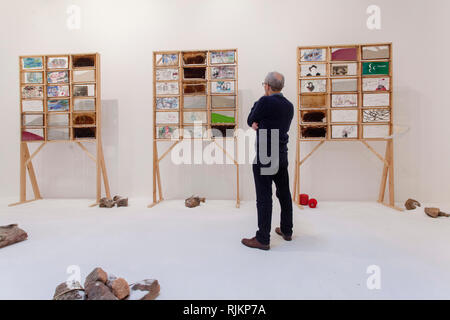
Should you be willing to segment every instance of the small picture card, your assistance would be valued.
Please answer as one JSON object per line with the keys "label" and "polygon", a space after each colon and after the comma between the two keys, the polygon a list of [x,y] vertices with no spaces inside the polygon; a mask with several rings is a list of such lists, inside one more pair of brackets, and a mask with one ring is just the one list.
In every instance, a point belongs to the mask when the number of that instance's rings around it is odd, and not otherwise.
{"label": "small picture card", "polygon": [[179,78],[179,73],[178,68],[158,68],[160,69],[156,69],[156,80],[159,81],[163,81],[178,80]]}
{"label": "small picture card", "polygon": [[304,93],[315,93],[326,92],[327,90],[327,80],[311,80],[307,79],[309,80],[300,80],[301,88],[301,92]]}
{"label": "small picture card", "polygon": [[42,84],[43,82],[43,73],[41,72],[24,72],[23,75],[23,83],[30,84]]}
{"label": "small picture card", "polygon": [[68,67],[68,61],[69,61],[68,57],[48,57],[47,60],[47,68],[50,69],[67,69]]}
{"label": "small picture card", "polygon": [[304,63],[306,64],[301,64],[300,69],[300,76],[303,77],[317,77],[326,76],[327,74],[327,65],[322,63],[323,64],[313,63]]}
{"label": "small picture card", "polygon": [[22,98],[26,99],[39,98],[43,98],[43,86],[30,85],[28,86],[23,86],[22,89]]}
{"label": "small picture card", "polygon": [[179,123],[179,113],[177,112],[156,112],[156,118],[155,120],[156,124],[170,124]]}
{"label": "small picture card", "polygon": [[94,97],[95,95],[95,85],[91,84],[93,85],[74,85],[73,88],[73,95],[77,97]]}
{"label": "small picture card", "polygon": [[65,85],[63,86],[47,86],[47,96],[50,97],[69,97],[70,95],[69,90],[69,86],[65,86]]}
{"label": "small picture card", "polygon": [[156,98],[156,109],[163,110],[177,110],[179,107],[179,98],[177,97],[165,97],[161,98]]}
{"label": "small picture card", "polygon": [[96,80],[95,77],[95,70],[74,70],[73,73],[73,82],[92,82]]}
{"label": "small picture card", "polygon": [[332,139],[338,139],[357,138],[358,136],[358,126],[356,125],[332,125]]}
{"label": "small picture card", "polygon": [[212,51],[210,54],[211,64],[228,64],[235,63],[235,51]]}
{"label": "small picture card", "polygon": [[74,99],[74,111],[95,111],[95,99]]}
{"label": "small picture card", "polygon": [[47,75],[47,81],[49,84],[62,83],[67,83],[69,82],[69,78],[68,71],[56,71],[52,72],[48,72]]}
{"label": "small picture card", "polygon": [[67,99],[57,99],[55,100],[48,100],[47,103],[47,108],[49,112],[53,112],[69,111],[69,100]]}
{"label": "small picture card", "polygon": [[23,100],[22,103],[22,112],[44,112],[43,101],[44,100]]}
{"label": "small picture card", "polygon": [[176,126],[163,126],[161,127],[157,127],[156,130],[157,135],[157,139],[178,139],[179,137],[179,128]]}
{"label": "small picture card", "polygon": [[324,48],[313,48],[309,49],[301,49],[300,52],[301,58],[300,56],[300,61],[305,62],[326,61],[326,49]]}
{"label": "small picture card", "polygon": [[234,83],[234,81],[214,81],[216,82],[211,82],[211,93],[226,94],[230,94],[235,92]]}
{"label": "small picture card", "polygon": [[156,57],[156,65],[159,66],[167,66],[178,65],[178,54],[157,54]]}
{"label": "small picture card", "polygon": [[26,58],[22,58],[22,67],[25,71],[26,70],[43,69],[43,58],[41,57],[24,57]]}

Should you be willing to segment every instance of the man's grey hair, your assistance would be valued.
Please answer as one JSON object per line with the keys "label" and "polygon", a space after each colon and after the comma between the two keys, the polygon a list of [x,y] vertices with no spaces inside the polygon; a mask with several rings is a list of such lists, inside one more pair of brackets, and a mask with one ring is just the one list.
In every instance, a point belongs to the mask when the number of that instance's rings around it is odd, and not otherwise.
{"label": "man's grey hair", "polygon": [[274,91],[280,91],[283,89],[285,80],[283,75],[281,73],[277,72],[273,71],[275,72],[269,72],[266,77],[265,79],[265,83],[269,85],[272,89]]}

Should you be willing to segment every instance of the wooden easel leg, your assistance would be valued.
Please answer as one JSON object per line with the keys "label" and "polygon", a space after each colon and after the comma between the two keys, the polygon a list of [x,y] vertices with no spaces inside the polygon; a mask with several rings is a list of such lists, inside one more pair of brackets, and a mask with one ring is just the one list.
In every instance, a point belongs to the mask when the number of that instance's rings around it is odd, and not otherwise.
{"label": "wooden easel leg", "polygon": [[[30,159],[30,155],[28,147],[26,142],[21,142],[20,147],[20,201],[16,203],[10,204],[9,207],[15,206],[31,202],[42,199],[39,188],[37,182],[35,172],[31,161],[27,161]],[[30,200],[26,199],[27,195],[27,191],[26,189],[27,183],[26,179],[27,175],[27,169],[28,171],[33,190],[35,198]]]}
{"label": "wooden easel leg", "polygon": [[240,198],[239,171],[239,165],[238,148],[237,137],[234,137],[235,156],[236,174],[236,208],[240,208]]}
{"label": "wooden easel leg", "polygon": [[101,160],[100,162],[101,154],[101,140],[98,136],[97,139],[97,148],[96,167],[96,204],[99,204],[101,199]]}
{"label": "wooden easel leg", "polygon": [[297,197],[298,193],[297,186],[298,173],[299,167],[299,151],[298,153],[299,143],[297,138],[296,149],[295,166],[294,173],[293,192],[293,199],[294,203],[297,203]]}
{"label": "wooden easel leg", "polygon": [[[389,165],[385,163],[383,169],[382,178],[381,180],[379,193],[378,202],[382,203],[384,200],[385,193],[387,181]],[[388,163],[389,163],[390,155],[390,150],[389,141],[387,141],[386,147],[385,158]]]}
{"label": "wooden easel leg", "polygon": [[393,140],[389,140],[388,144],[389,146],[389,175],[388,173],[389,179],[389,204],[393,207],[395,207],[395,200],[394,179],[394,163],[393,144]]}
{"label": "wooden easel leg", "polygon": [[[35,199],[42,199],[38,185],[34,169],[33,165],[31,161],[30,160],[26,166],[27,167],[30,180],[32,186]],[[25,159],[29,159],[30,157],[28,146],[26,144],[24,145]]]}
{"label": "wooden easel leg", "polygon": [[299,200],[300,188],[301,165],[300,160],[300,149],[301,145],[299,140],[297,138],[297,145],[295,167],[294,188],[294,200],[293,200],[296,206],[300,209],[304,209],[304,207],[300,204]]}
{"label": "wooden easel leg", "polygon": [[25,164],[28,158],[27,158],[26,154],[25,149],[27,149],[27,145],[25,141],[20,144],[20,202],[22,202],[26,201],[26,166]]}
{"label": "wooden easel leg", "polygon": [[[152,208],[162,200],[161,185],[161,181],[160,176],[158,158],[157,143],[154,139],[153,144],[153,170],[152,174],[153,186],[153,200],[152,204],[148,205],[148,208]],[[157,197],[157,190],[159,191],[159,195],[160,199],[158,202]]]}
{"label": "wooden easel leg", "polygon": [[101,149],[100,158],[100,162],[102,173],[103,181],[105,189],[106,197],[109,199],[111,199],[111,195],[109,181],[107,173],[105,160],[104,157],[103,148],[101,144],[100,146],[100,151]]}

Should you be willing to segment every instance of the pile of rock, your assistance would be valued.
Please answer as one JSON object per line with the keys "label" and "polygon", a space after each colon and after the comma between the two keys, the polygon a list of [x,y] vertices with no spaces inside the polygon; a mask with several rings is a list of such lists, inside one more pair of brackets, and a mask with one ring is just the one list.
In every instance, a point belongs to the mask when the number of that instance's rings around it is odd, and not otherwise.
{"label": "pile of rock", "polygon": [[10,225],[4,226],[0,226],[0,248],[2,248],[13,244],[19,242],[26,240],[28,237],[27,233],[23,230],[19,228],[17,224],[12,224]]}
{"label": "pile of rock", "polygon": [[60,284],[56,289],[53,299],[56,300],[154,300],[159,294],[160,290],[160,286],[157,280],[153,279],[148,279],[129,285],[125,279],[117,277],[113,275],[108,275],[102,268],[96,268],[85,278],[84,288],[77,282],[73,283],[69,286],[65,283]]}
{"label": "pile of rock", "polygon": [[128,207],[128,198],[122,197],[118,195],[117,195],[112,199],[106,198],[101,198],[100,200],[99,207],[104,208],[111,208],[117,205],[117,207]]}

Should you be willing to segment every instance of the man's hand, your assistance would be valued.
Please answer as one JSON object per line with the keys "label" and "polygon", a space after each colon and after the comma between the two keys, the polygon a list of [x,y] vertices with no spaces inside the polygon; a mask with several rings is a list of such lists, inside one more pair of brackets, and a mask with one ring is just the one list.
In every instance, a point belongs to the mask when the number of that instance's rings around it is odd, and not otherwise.
{"label": "man's hand", "polygon": [[254,122],[253,121],[252,128],[255,130],[259,129],[258,128],[258,123]]}

